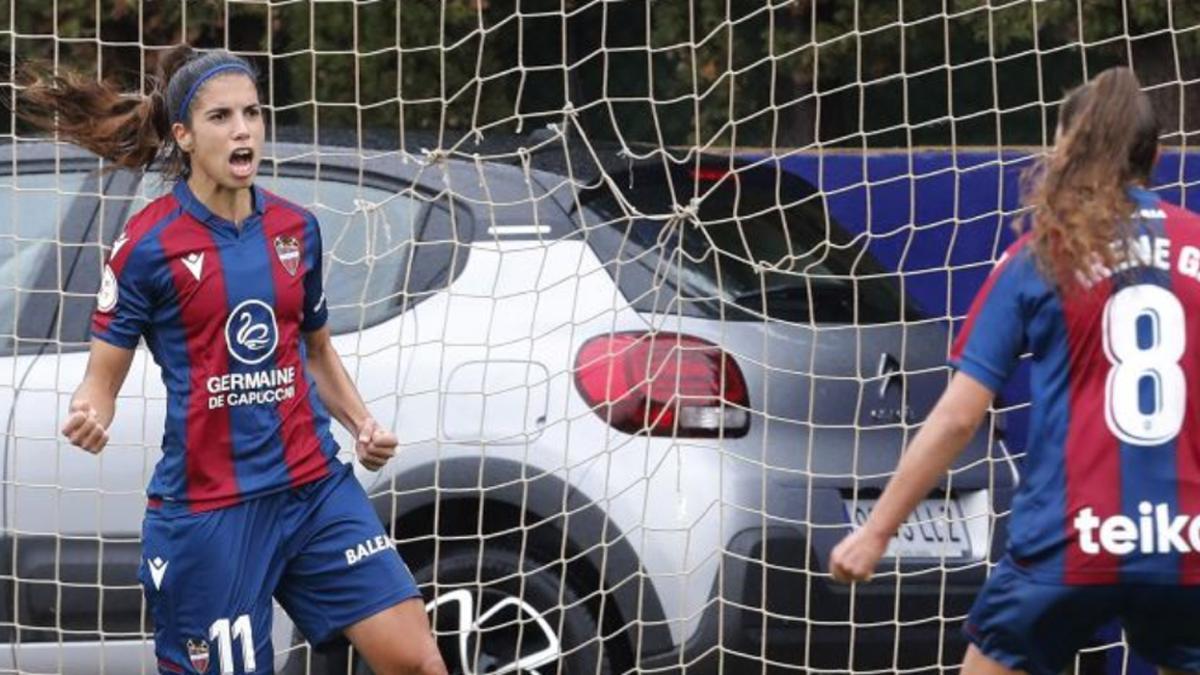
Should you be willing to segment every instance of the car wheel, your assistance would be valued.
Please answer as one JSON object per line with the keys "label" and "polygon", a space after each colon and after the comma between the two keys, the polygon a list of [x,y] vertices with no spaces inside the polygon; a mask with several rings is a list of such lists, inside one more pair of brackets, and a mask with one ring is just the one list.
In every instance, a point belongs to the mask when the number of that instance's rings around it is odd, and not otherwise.
{"label": "car wheel", "polygon": [[450,673],[469,675],[499,673],[610,675],[611,668],[595,619],[570,582],[560,584],[560,566],[544,564],[528,555],[520,555],[518,542],[510,547],[499,542],[489,542],[484,556],[479,546],[443,546],[435,568],[432,561],[417,564],[412,571],[425,593],[426,604],[442,656]]}

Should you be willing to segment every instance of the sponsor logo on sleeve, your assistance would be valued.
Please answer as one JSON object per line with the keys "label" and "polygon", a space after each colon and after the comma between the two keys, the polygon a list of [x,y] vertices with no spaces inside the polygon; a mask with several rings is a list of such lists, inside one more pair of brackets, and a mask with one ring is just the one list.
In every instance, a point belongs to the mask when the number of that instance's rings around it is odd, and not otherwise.
{"label": "sponsor logo on sleeve", "polygon": [[111,312],[116,306],[118,298],[118,284],[113,271],[110,265],[105,265],[102,275],[101,283],[97,298],[98,310],[103,313]]}

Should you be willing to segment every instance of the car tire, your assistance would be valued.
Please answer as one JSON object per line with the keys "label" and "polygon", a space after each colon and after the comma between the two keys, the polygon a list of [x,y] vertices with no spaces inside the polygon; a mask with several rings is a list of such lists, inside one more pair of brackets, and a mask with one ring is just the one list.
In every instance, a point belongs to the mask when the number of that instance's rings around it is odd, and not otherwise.
{"label": "car tire", "polygon": [[[504,672],[550,674],[611,675],[611,665],[594,616],[570,581],[560,583],[562,565],[546,564],[528,553],[522,557],[519,543],[489,541],[485,549],[477,545],[442,545],[438,561],[414,561],[413,573],[424,594],[440,649],[450,673],[475,673]],[[461,616],[465,612],[477,622],[483,617],[482,626],[468,631],[464,650]],[[524,666],[515,670],[505,669],[524,659]]]}

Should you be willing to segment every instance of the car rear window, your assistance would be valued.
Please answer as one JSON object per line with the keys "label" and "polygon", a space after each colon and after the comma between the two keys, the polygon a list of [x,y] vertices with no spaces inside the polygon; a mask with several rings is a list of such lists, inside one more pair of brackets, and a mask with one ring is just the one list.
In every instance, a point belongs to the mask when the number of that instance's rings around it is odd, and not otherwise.
{"label": "car rear window", "polygon": [[55,173],[22,173],[0,176],[0,355],[11,355],[19,346],[34,348],[59,341],[58,328],[58,302],[61,296],[60,276],[66,273],[65,264],[60,264],[59,256],[64,240],[74,236],[62,230],[63,220],[81,193],[88,174],[82,171]]}
{"label": "car rear window", "polygon": [[640,311],[745,321],[771,319],[793,322],[874,324],[899,321],[907,309],[891,275],[852,242],[836,223],[828,219],[818,195],[779,197],[773,181],[727,180],[700,202],[693,218],[679,216],[673,204],[689,200],[673,200],[665,182],[641,176],[631,183],[616,180],[622,195],[605,193],[586,201],[586,236],[628,300]]}
{"label": "car rear window", "polygon": [[404,269],[417,227],[427,204],[403,193],[399,194],[376,187],[330,180],[316,180],[312,178],[280,176],[261,179],[260,184],[275,193],[312,211],[320,223],[324,257],[325,293],[329,311],[329,329],[336,334],[358,330],[378,323],[401,311]]}

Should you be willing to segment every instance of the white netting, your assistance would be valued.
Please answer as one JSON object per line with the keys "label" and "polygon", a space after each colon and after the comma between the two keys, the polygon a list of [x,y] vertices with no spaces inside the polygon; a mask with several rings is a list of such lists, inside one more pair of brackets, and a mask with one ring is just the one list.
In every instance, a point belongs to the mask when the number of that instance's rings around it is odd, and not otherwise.
{"label": "white netting", "polygon": [[[270,123],[261,183],[313,209],[323,224],[328,300],[336,343],[373,414],[401,436],[403,452],[382,474],[358,472],[428,599],[441,646],[452,672],[908,672],[956,669],[965,648],[960,630],[971,599],[1002,550],[1003,527],[1024,441],[1024,388],[1019,377],[992,423],[900,535],[875,582],[852,590],[831,585],[825,569],[831,545],[871,508],[902,447],[947,382],[948,337],[1010,236],[1020,169],[1050,140],[1062,91],[1112,63],[1133,63],[1163,112],[1170,148],[1157,175],[1168,199],[1185,204],[1197,173],[1187,153],[1200,47],[1200,8],[1186,2],[742,2],[710,0],[233,1],[0,0],[3,94],[11,101],[15,64],[32,59],[116,80],[135,92],[161,52],[180,41],[232,50],[257,64]],[[5,115],[0,126],[0,422],[4,422],[0,570],[0,672],[156,672],[137,571],[145,486],[158,458],[165,402],[158,372],[143,345],[121,392],[110,446],[97,458],[68,446],[57,433],[86,363],[87,328],[104,259],[128,217],[164,189],[155,176],[97,172],[100,162]],[[290,672],[348,672],[344,646],[313,652],[278,610],[273,633],[276,668]],[[1111,627],[1079,661],[1086,668],[1138,669]]]}

